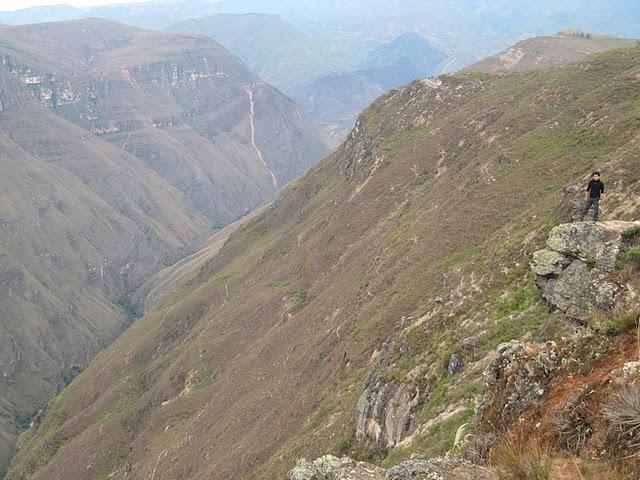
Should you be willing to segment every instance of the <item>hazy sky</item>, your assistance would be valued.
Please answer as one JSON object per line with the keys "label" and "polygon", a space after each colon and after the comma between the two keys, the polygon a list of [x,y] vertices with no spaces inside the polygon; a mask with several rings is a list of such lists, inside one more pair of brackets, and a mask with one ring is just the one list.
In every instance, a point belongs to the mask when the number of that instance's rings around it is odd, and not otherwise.
{"label": "hazy sky", "polygon": [[66,4],[81,7],[120,3],[131,3],[132,0],[0,0],[0,11],[15,10],[33,6],[59,4]]}

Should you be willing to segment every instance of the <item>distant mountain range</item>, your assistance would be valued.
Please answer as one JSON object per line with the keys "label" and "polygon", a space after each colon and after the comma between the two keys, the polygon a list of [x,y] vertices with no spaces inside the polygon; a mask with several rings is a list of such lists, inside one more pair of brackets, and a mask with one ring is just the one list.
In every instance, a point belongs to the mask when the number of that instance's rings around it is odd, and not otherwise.
{"label": "distant mountain range", "polygon": [[152,274],[198,248],[213,231],[262,205],[327,152],[319,133],[294,102],[250,72],[237,58],[211,39],[199,35],[160,33],[97,19],[16,27],[0,26],[0,444],[0,472],[11,451],[18,432],[35,412],[123,330],[135,313],[129,296]]}
{"label": "distant mountain range", "polygon": [[640,7],[634,0],[594,1],[586,5],[579,0],[563,2],[541,1],[534,4],[520,0],[455,0],[448,2],[423,2],[415,0],[365,0],[316,2],[252,0],[158,0],[148,2],[75,9],[67,6],[39,7],[12,12],[0,12],[0,23],[10,24],[91,17],[99,17],[150,28],[199,32],[216,39],[243,60],[258,75],[275,85],[300,104],[305,112],[323,129],[335,145],[344,138],[352,126],[359,111],[383,92],[417,78],[458,70],[496,53],[526,37],[577,28],[633,37],[640,31]]}
{"label": "distant mountain range", "polygon": [[276,15],[248,14],[219,14],[189,20],[167,27],[168,31],[201,33],[215,39],[241,58],[253,71],[282,90],[299,103],[305,112],[337,142],[343,139],[352,127],[359,112],[385,91],[418,78],[424,78],[437,72],[444,64],[447,55],[430,44],[426,39],[415,33],[405,33],[391,41],[383,43],[369,53],[362,65],[353,65],[330,53],[327,46],[317,42],[303,32]]}

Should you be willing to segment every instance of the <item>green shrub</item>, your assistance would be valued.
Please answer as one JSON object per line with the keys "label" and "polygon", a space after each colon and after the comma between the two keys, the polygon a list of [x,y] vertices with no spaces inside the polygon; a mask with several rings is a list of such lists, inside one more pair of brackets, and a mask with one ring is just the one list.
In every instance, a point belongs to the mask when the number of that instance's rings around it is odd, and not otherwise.
{"label": "green shrub", "polygon": [[638,328],[640,324],[640,311],[633,309],[635,310],[626,310],[621,313],[618,317],[616,327],[617,332],[620,333],[626,332],[634,330]]}
{"label": "green shrub", "polygon": [[616,333],[617,329],[616,322],[614,322],[611,316],[606,313],[598,310],[591,312],[589,317],[585,324],[595,332],[602,335],[612,335]]}
{"label": "green shrub", "polygon": [[305,291],[302,291],[295,293],[293,297],[295,308],[299,310],[303,308],[307,305],[308,301],[308,293]]}
{"label": "green shrub", "polygon": [[636,246],[630,248],[629,249],[626,254],[627,262],[631,263],[632,264],[636,267],[640,267],[640,247]]}
{"label": "green shrub", "polygon": [[621,236],[624,243],[631,244],[636,244],[640,239],[640,226],[637,226],[625,231]]}

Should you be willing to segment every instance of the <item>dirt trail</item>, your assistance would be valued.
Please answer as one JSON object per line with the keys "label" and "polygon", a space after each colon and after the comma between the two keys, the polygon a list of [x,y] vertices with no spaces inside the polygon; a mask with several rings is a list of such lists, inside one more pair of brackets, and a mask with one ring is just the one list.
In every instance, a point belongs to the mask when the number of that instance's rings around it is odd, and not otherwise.
{"label": "dirt trail", "polygon": [[256,136],[255,113],[255,104],[253,94],[252,86],[248,85],[244,87],[249,98],[250,106],[250,116],[251,136],[251,140],[252,146],[255,151],[258,158],[264,167],[266,171],[270,174],[274,188],[277,188],[278,184],[277,177],[269,167],[264,159],[263,155],[256,143]]}

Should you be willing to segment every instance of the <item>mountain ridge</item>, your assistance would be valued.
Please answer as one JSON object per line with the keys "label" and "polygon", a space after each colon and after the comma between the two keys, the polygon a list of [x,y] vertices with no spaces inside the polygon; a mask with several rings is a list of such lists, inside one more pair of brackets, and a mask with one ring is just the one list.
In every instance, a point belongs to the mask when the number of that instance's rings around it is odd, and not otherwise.
{"label": "mountain ridge", "polygon": [[578,61],[591,54],[613,49],[634,46],[639,43],[636,39],[608,36],[574,30],[560,32],[554,36],[544,36],[527,39],[494,56],[489,57],[464,69],[466,71],[494,72],[498,71],[521,72],[535,69],[555,67]]}

